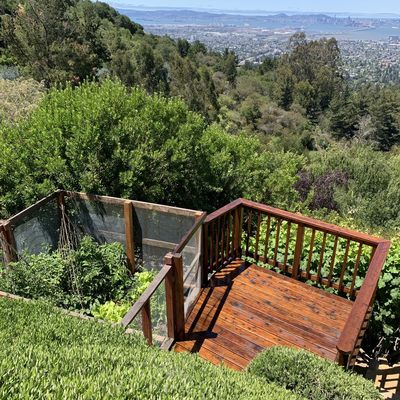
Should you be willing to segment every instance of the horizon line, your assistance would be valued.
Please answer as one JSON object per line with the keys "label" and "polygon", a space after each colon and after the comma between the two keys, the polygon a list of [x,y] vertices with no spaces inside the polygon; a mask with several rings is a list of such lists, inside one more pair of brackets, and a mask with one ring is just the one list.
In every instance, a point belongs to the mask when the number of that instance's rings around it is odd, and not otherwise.
{"label": "horizon line", "polygon": [[109,4],[116,8],[125,9],[134,9],[157,10],[178,10],[201,11],[242,14],[240,13],[253,14],[306,14],[310,15],[314,14],[331,15],[344,15],[348,16],[352,15],[365,16],[391,16],[400,18],[400,13],[392,12],[378,12],[346,11],[325,11],[295,10],[271,10],[253,9],[255,10],[247,9],[223,9],[208,7],[201,7],[157,6],[149,6],[141,4],[133,5],[135,4],[123,4],[116,1],[109,1]]}

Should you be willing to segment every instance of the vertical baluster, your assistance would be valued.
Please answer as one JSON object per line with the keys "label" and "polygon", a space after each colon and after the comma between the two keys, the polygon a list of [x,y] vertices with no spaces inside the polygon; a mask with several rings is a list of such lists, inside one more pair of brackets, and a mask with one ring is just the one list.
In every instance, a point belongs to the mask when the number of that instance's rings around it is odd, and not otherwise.
{"label": "vertical baluster", "polygon": [[332,255],[329,272],[328,279],[328,283],[327,283],[329,287],[331,286],[332,282],[333,271],[335,263],[336,255],[338,240],[338,236],[335,236],[335,238],[333,250]]}
{"label": "vertical baluster", "polygon": [[283,262],[284,271],[287,272],[287,265],[289,248],[291,229],[291,222],[288,222],[286,236],[286,241],[284,259],[284,264]]}
{"label": "vertical baluster", "polygon": [[222,217],[221,230],[221,263],[222,265],[225,261],[225,237],[226,231],[225,227],[226,221],[226,216],[225,213]]}
{"label": "vertical baluster", "polygon": [[219,253],[220,231],[220,218],[218,218],[217,223],[216,235],[215,250],[216,264],[216,268],[219,268]]}
{"label": "vertical baluster", "polygon": [[339,282],[339,291],[343,291],[344,289],[343,284],[344,276],[347,265],[348,256],[350,245],[350,239],[347,239],[346,247],[344,256],[343,263],[341,269],[340,277]]}
{"label": "vertical baluster", "polygon": [[208,280],[208,274],[211,269],[210,267],[209,256],[209,224],[205,222],[204,226],[202,242],[203,243],[204,255],[203,263],[202,282],[205,286]]}
{"label": "vertical baluster", "polygon": [[243,207],[239,207],[235,210],[234,215],[234,221],[233,244],[233,248],[235,255],[235,257],[241,257],[242,253],[241,246],[242,235],[243,225],[242,217],[243,218]]}
{"label": "vertical baluster", "polygon": [[312,229],[312,233],[310,245],[308,258],[307,262],[306,273],[306,279],[309,279],[310,277],[310,270],[312,261],[313,249],[314,249],[315,235],[316,234],[315,229]]}
{"label": "vertical baluster", "polygon": [[277,218],[277,223],[275,235],[275,242],[274,253],[274,257],[273,262],[274,260],[274,266],[278,266],[277,256],[278,252],[279,243],[280,235],[280,230],[282,221],[281,218]]}
{"label": "vertical baluster", "polygon": [[267,227],[265,241],[264,257],[264,261],[267,265],[268,261],[268,251],[269,243],[270,231],[271,219],[270,215],[268,215],[267,222]]}
{"label": "vertical baluster", "polygon": [[252,217],[253,213],[251,209],[249,212],[248,218],[247,229],[246,247],[246,250],[245,255],[248,256],[249,250],[249,244],[251,232]]}
{"label": "vertical baluster", "polygon": [[257,223],[256,239],[255,246],[254,257],[257,262],[259,259],[258,249],[259,247],[260,226],[261,224],[261,213],[260,211],[258,212]]}
{"label": "vertical baluster", "polygon": [[362,241],[359,245],[358,251],[355,263],[350,290],[350,296],[353,297],[354,297],[355,293],[355,289],[354,291],[359,266],[362,253],[363,244]]}
{"label": "vertical baluster", "polygon": [[300,275],[300,271],[302,252],[303,249],[304,235],[305,228],[303,224],[299,224],[297,228],[296,242],[295,249],[293,266],[292,273],[292,277],[297,280]]}
{"label": "vertical baluster", "polygon": [[209,272],[212,272],[214,268],[214,230],[215,232],[214,226],[214,222],[213,220],[210,224],[210,267],[211,271]]}
{"label": "vertical baluster", "polygon": [[227,232],[226,249],[226,256],[229,260],[230,256],[230,252],[231,236],[231,228],[230,230],[231,224],[231,212],[229,212],[227,216]]}
{"label": "vertical baluster", "polygon": [[324,232],[320,256],[318,267],[317,276],[317,281],[320,282],[322,277],[321,276],[322,267],[323,263],[324,255],[326,246],[326,242],[327,234],[328,233]]}

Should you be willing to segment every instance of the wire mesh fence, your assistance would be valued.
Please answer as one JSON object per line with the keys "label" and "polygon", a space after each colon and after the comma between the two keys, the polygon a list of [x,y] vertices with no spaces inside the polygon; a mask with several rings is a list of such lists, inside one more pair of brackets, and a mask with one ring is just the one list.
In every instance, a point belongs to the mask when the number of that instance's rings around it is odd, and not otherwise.
{"label": "wire mesh fence", "polygon": [[[183,287],[185,316],[188,313],[200,290],[201,284],[201,249],[202,225],[198,223],[201,213],[186,209],[128,200],[61,191],[51,195],[6,221],[0,221],[0,272],[5,271],[10,262],[16,262],[28,273],[31,268],[32,256],[57,252],[63,260],[68,260],[68,275],[72,283],[76,274],[72,253],[78,249],[83,238],[89,236],[100,245],[118,242],[129,252],[129,242],[134,250],[135,269],[159,272],[164,265],[164,257],[178,247],[182,249],[183,271],[184,282]],[[161,285],[150,301],[151,322],[155,344],[161,345],[168,339],[165,286]],[[143,329],[140,318],[136,318],[132,327],[139,331]],[[129,226],[126,203],[132,205],[131,226]],[[80,297],[79,285],[71,285],[75,296]],[[187,244],[184,238],[190,236]],[[132,235],[127,234],[132,230]]]}

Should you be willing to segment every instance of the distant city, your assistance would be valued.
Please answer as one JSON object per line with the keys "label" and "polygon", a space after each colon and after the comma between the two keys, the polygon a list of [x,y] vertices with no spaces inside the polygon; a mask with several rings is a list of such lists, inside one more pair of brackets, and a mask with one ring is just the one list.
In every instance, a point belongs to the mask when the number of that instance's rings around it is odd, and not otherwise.
{"label": "distant city", "polygon": [[306,13],[264,13],[260,15],[242,12],[238,14],[227,12],[196,10],[182,10],[169,8],[153,9],[139,7],[137,8],[119,8],[119,11],[144,26],[146,32],[163,36],[167,35],[173,38],[185,38],[190,41],[199,40],[215,51],[223,51],[226,47],[236,52],[242,64],[246,62],[258,63],[267,57],[276,57],[287,51],[288,40],[295,32],[304,31],[309,38],[336,37],[342,51],[344,64],[343,69],[348,78],[356,83],[374,82],[391,83],[400,83],[400,16],[390,14],[370,15],[328,14]]}

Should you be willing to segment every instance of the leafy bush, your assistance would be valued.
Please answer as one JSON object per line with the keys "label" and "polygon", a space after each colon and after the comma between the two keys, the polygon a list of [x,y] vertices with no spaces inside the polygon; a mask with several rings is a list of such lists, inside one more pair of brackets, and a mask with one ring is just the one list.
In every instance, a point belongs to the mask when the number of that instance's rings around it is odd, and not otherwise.
{"label": "leafy bush", "polygon": [[88,313],[93,312],[102,317],[109,317],[115,322],[116,315],[120,316],[141,294],[155,277],[153,272],[145,271],[132,277],[127,267],[124,247],[118,243],[105,244],[101,245],[89,237],[84,237],[81,241],[78,248],[65,254],[59,251],[47,252],[36,255],[24,254],[18,262],[11,263],[9,267],[0,272],[0,289],[14,294],[33,299],[45,300],[55,305],[70,309],[79,309]]}
{"label": "leafy bush", "polygon": [[51,253],[47,252],[36,255],[24,256],[23,260],[13,263],[5,269],[0,271],[0,290],[22,296],[35,299],[44,299],[48,300],[54,304],[61,304],[64,292],[62,287],[65,275],[65,261],[60,253]]}
{"label": "leafy bush", "polygon": [[193,355],[164,352],[152,347],[147,347],[144,342],[136,336],[125,335],[122,328],[69,317],[47,305],[8,300],[3,298],[0,303],[0,399],[59,399],[151,399],[236,399],[295,400],[299,397],[273,384],[265,384],[261,379],[246,373],[239,373],[223,367],[217,367]]}
{"label": "leafy bush", "polygon": [[[298,182],[297,186],[301,190],[303,198],[309,194],[316,194],[328,191],[330,201],[311,202],[312,209],[329,208],[329,204],[333,201],[335,208],[342,217],[354,220],[358,226],[364,229],[373,228],[377,229],[398,227],[400,223],[398,208],[393,206],[400,203],[399,177],[400,173],[400,158],[397,152],[386,153],[374,151],[372,147],[361,143],[357,143],[353,145],[336,145],[324,151],[313,152],[310,156],[310,161],[305,173],[312,175],[312,182],[307,186],[307,180],[303,179],[304,185]],[[335,177],[335,183],[332,179],[328,182],[328,188],[324,188],[326,177]]]}
{"label": "leafy bush", "polygon": [[257,376],[269,383],[273,383],[291,390],[297,394],[311,400],[370,400],[382,398],[377,390],[372,383],[357,375],[346,371],[338,365],[314,355],[304,350],[297,350],[281,347],[273,347],[266,350],[253,360],[248,367],[248,372]]}
{"label": "leafy bush", "polygon": [[91,312],[94,317],[116,323],[120,322],[134,302],[138,300],[141,295],[147,288],[153,280],[155,276],[155,273],[151,271],[143,271],[139,273],[135,273],[132,282],[133,287],[131,288],[121,302],[117,303],[113,301],[108,301],[102,305],[98,302],[92,307]]}
{"label": "leafy bush", "polygon": [[297,180],[297,172],[304,167],[305,158],[289,153],[264,151],[261,143],[257,138],[244,135],[232,136],[216,125],[208,126],[203,117],[190,111],[183,101],[176,99],[166,99],[158,95],[149,96],[141,89],[128,90],[122,83],[106,80],[102,84],[87,83],[74,89],[69,87],[64,90],[52,90],[29,117],[12,128],[0,126],[0,215],[6,217],[32,203],[57,188],[62,188],[181,206],[197,209],[213,210],[240,196],[247,195],[280,206],[292,206],[296,199],[293,183]]}

